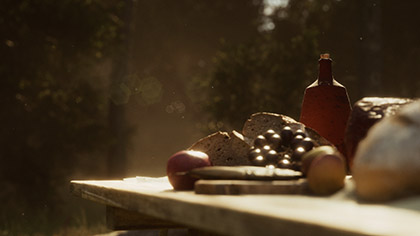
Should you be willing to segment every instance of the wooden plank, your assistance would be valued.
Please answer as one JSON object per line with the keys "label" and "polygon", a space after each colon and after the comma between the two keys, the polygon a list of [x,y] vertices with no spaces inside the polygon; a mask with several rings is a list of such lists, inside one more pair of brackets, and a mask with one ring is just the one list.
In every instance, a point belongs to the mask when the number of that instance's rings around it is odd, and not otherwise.
{"label": "wooden plank", "polygon": [[319,197],[304,195],[242,195],[238,196],[226,195],[212,195],[196,194],[192,191],[173,191],[168,182],[162,181],[158,183],[152,181],[132,179],[128,181],[71,181],[71,189],[75,195],[126,209],[191,227],[220,234],[248,236],[255,235],[377,235],[420,235],[420,229],[417,224],[420,220],[420,210],[414,206],[420,206],[420,196],[415,197],[408,200],[404,199],[384,204],[371,204],[358,202],[355,198],[351,184],[347,184],[345,189],[330,197]]}
{"label": "wooden plank", "polygon": [[256,181],[245,180],[200,180],[196,182],[195,187],[195,193],[200,194],[221,194],[228,195],[251,194],[303,194],[309,192],[306,179],[301,179],[297,180],[268,181],[254,180]]}
{"label": "wooden plank", "polygon": [[178,228],[182,228],[183,226],[176,224],[172,222],[163,220],[143,214],[135,211],[131,211],[120,208],[110,206],[106,206],[106,216],[107,224],[108,228],[115,230],[127,230],[150,229],[163,229]]}

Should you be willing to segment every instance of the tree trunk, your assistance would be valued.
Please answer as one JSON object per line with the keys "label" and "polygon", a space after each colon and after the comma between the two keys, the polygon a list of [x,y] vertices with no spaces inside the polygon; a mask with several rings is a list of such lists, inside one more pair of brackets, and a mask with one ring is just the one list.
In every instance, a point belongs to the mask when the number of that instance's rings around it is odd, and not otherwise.
{"label": "tree trunk", "polygon": [[109,152],[107,160],[107,173],[109,178],[123,178],[126,170],[127,158],[128,129],[125,115],[126,109],[130,94],[130,89],[127,83],[127,78],[130,72],[129,64],[131,43],[130,42],[130,35],[134,7],[133,0],[127,0],[124,7],[123,16],[124,25],[120,32],[120,47],[117,51],[113,61],[113,68],[111,76],[109,110],[109,126],[112,137],[112,141],[109,148]]}
{"label": "tree trunk", "polygon": [[366,96],[381,96],[384,90],[382,79],[382,66],[383,62],[382,53],[382,29],[381,25],[382,19],[382,7],[381,0],[362,0],[361,9],[362,13],[361,32],[360,38],[361,42],[361,74],[360,78],[363,83],[362,89],[365,90],[360,92]]}

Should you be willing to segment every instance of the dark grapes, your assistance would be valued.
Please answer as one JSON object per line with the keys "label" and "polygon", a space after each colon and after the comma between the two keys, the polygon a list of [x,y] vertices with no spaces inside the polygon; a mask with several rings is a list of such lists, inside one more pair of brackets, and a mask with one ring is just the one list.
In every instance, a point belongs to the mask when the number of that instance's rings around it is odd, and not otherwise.
{"label": "dark grapes", "polygon": [[267,160],[268,163],[276,164],[278,160],[278,153],[274,150],[270,150],[265,156]]}
{"label": "dark grapes", "polygon": [[268,145],[265,145],[264,147],[263,145],[262,152],[264,155],[268,154],[268,153],[271,149],[272,148]]}
{"label": "dark grapes", "polygon": [[292,158],[290,158],[294,161],[301,161],[303,154],[307,153],[306,152],[306,150],[302,147],[298,147],[293,151]]}
{"label": "dark grapes", "polygon": [[284,145],[286,146],[289,145],[293,137],[293,133],[292,129],[288,126],[285,126],[282,130],[280,134],[281,137],[283,142],[283,146]]}
{"label": "dark grapes", "polygon": [[266,159],[261,155],[260,155],[256,157],[252,160],[251,161],[253,165],[260,166],[265,166],[266,164]]}
{"label": "dark grapes", "polygon": [[254,145],[251,149],[248,155],[250,162],[254,165],[259,166],[276,167],[296,170],[300,170],[302,158],[303,155],[314,147],[314,141],[307,135],[303,129],[297,129],[294,133],[291,127],[286,126],[277,134],[272,128],[262,134],[257,136],[253,143]]}
{"label": "dark grapes", "polygon": [[271,147],[277,151],[280,151],[281,149],[282,144],[282,140],[280,135],[276,133],[277,134],[273,134],[269,139],[268,137],[268,141]]}
{"label": "dark grapes", "polygon": [[301,141],[300,145],[305,148],[306,151],[310,151],[314,146],[314,144],[311,138],[307,137],[306,137]]}
{"label": "dark grapes", "polygon": [[270,139],[272,135],[276,134],[276,132],[274,130],[270,129],[266,131],[263,136],[268,140]]}
{"label": "dark grapes", "polygon": [[290,169],[292,166],[292,164],[290,160],[288,159],[284,159],[284,158],[280,160],[277,165],[278,165],[278,167],[282,168],[286,168]]}
{"label": "dark grapes", "polygon": [[291,156],[287,153],[286,152],[283,156],[283,159],[287,159],[287,160],[291,161]]}
{"label": "dark grapes", "polygon": [[254,141],[254,146],[257,147],[262,148],[265,144],[266,146],[267,142],[266,138],[262,135],[258,135]]}
{"label": "dark grapes", "polygon": [[300,144],[303,140],[305,138],[301,135],[296,135],[291,142],[290,146],[291,146],[292,149],[296,149]]}
{"label": "dark grapes", "polygon": [[254,149],[253,149],[249,152],[248,157],[250,161],[251,161],[257,157],[257,156],[261,156],[262,154],[262,153],[261,149],[257,148],[256,148]]}
{"label": "dark grapes", "polygon": [[300,135],[305,138],[306,136],[306,134],[303,130],[299,129],[298,130],[297,129],[295,133],[294,131],[294,136],[296,136]]}

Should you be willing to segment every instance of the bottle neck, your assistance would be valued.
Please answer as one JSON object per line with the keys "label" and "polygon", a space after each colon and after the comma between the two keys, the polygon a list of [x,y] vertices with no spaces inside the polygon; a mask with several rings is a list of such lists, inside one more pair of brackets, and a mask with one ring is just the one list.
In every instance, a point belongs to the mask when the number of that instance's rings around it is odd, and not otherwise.
{"label": "bottle neck", "polygon": [[321,58],[319,61],[319,67],[318,84],[321,85],[331,85],[333,84],[332,67],[332,60],[328,58],[329,59],[325,59]]}

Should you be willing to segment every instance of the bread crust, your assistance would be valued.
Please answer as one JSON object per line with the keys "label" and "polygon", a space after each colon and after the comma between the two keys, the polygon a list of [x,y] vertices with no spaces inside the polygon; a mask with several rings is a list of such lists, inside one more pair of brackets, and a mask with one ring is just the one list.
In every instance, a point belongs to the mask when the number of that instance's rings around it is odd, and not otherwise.
{"label": "bread crust", "polygon": [[248,160],[247,156],[250,146],[247,142],[245,142],[242,135],[236,131],[233,131],[229,133],[219,131],[203,138],[198,141],[188,148],[189,150],[193,150],[205,152],[209,157],[211,164],[217,166],[226,166],[247,165],[251,165],[250,161]]}
{"label": "bread crust", "polygon": [[346,157],[348,166],[352,167],[355,154],[358,147],[359,142],[366,137],[368,130],[377,122],[386,117],[395,115],[402,107],[414,101],[411,99],[405,98],[383,97],[364,97],[355,103],[348,121],[346,130],[345,141],[346,153],[344,153]]}
{"label": "bread crust", "polygon": [[242,131],[242,133],[245,137],[245,139],[254,140],[258,135],[262,134],[268,130],[271,129],[278,133],[286,126],[290,126],[292,130],[303,129],[314,141],[314,146],[332,145],[330,142],[318,134],[317,132],[301,123],[288,116],[274,113],[264,112],[259,112],[251,115],[251,116],[244,124]]}
{"label": "bread crust", "polygon": [[418,101],[407,105],[403,108],[396,115],[384,118],[371,127],[365,139],[361,141],[355,155],[353,171],[353,175],[356,185],[356,192],[362,198],[367,200],[380,201],[388,200],[416,193],[420,193],[420,181],[418,181],[418,176],[420,172],[420,101]]}
{"label": "bread crust", "polygon": [[279,133],[286,126],[290,126],[295,132],[298,128],[303,130],[314,140],[314,146],[329,145],[333,145],[313,130],[304,126],[304,125],[287,116],[274,113],[260,112],[252,115],[245,123],[243,127],[242,134],[234,130],[230,132],[225,132],[219,131],[209,135],[199,140],[188,148],[189,150],[193,150],[205,152],[209,157],[211,164],[217,166],[226,166],[253,165],[248,159],[248,154],[250,149],[253,144],[253,140],[259,135],[271,129]]}

